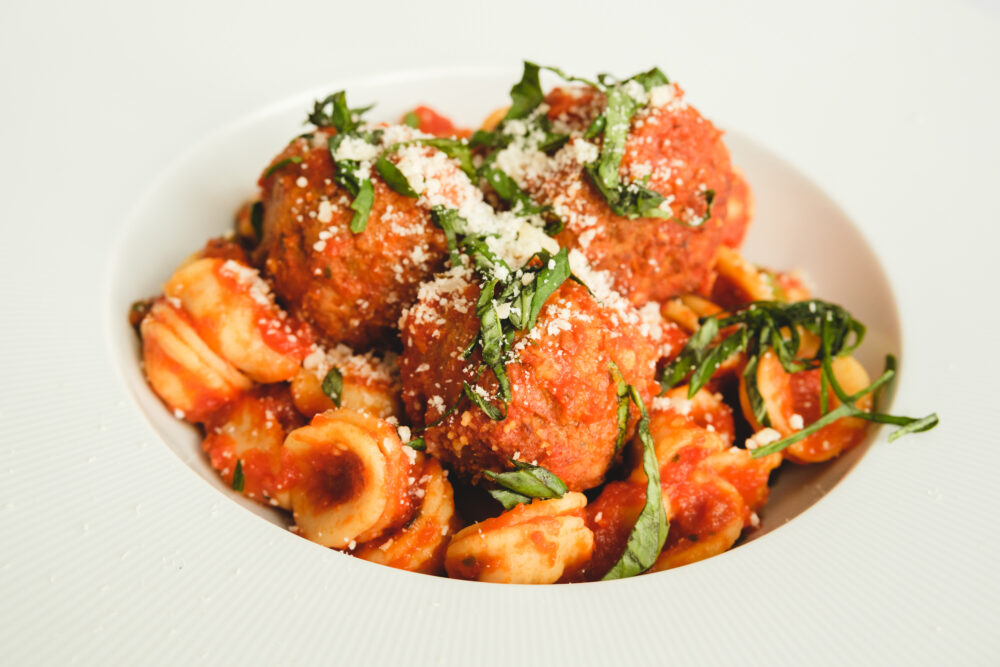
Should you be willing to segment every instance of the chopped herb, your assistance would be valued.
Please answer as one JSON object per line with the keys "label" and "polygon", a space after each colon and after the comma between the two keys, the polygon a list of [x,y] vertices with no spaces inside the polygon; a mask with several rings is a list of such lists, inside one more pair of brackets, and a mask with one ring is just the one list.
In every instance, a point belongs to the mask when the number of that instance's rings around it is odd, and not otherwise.
{"label": "chopped herb", "polygon": [[290,156],[279,161],[268,167],[263,176],[266,178],[273,174],[276,171],[290,164],[297,164],[302,162],[303,158],[300,156]]}
{"label": "chopped herb", "polygon": [[252,205],[250,212],[250,224],[256,238],[259,242],[262,238],[263,216],[264,212],[262,202],[258,201]]}
{"label": "chopped herb", "polygon": [[321,387],[324,394],[329,397],[336,407],[341,407],[343,386],[343,377],[341,372],[335,367],[331,367],[322,381]]}
{"label": "chopped herb", "polygon": [[473,133],[469,140],[469,145],[471,149],[486,148],[495,148],[499,146],[501,141],[501,136],[497,131],[478,130]]}
{"label": "chopped herb", "polygon": [[704,193],[706,204],[706,210],[698,224],[703,224],[709,220],[711,216],[711,211],[715,198],[715,191],[712,189],[707,189]]}
{"label": "chopped herb", "polygon": [[521,80],[511,88],[510,93],[512,103],[503,120],[520,119],[526,118],[540,105],[544,98],[539,79],[539,66],[533,63],[525,61]]}
{"label": "chopped herb", "polygon": [[245,485],[245,477],[242,465],[242,461],[238,459],[234,472],[232,483],[232,489],[239,492],[243,492]]}
{"label": "chopped herb", "polygon": [[458,266],[461,262],[461,254],[458,249],[457,231],[456,228],[460,225],[464,228],[465,224],[464,220],[455,209],[448,209],[441,206],[434,206],[430,212],[432,221],[444,232],[450,255],[450,259],[452,266]]}
{"label": "chopped herb", "polygon": [[[361,115],[371,107],[356,109],[348,109],[343,91],[339,91],[322,102],[318,102],[313,114],[308,119],[320,126],[317,120],[322,120],[327,125],[333,125],[339,132],[328,139],[328,148],[335,165],[334,181],[354,198],[351,205],[354,214],[349,226],[351,231],[356,234],[363,232],[366,228],[374,198],[374,190],[370,177],[362,172],[361,162],[357,160],[338,160],[336,156],[337,150],[345,138],[362,138],[370,142],[377,142],[381,136],[381,130],[360,133]],[[328,105],[332,107],[332,111],[326,116],[320,116]]]}
{"label": "chopped herb", "polygon": [[610,580],[635,576],[644,572],[655,564],[667,537],[669,526],[663,505],[658,462],[656,457],[655,446],[649,428],[649,416],[645,406],[635,387],[629,385],[627,389],[629,397],[638,408],[641,415],[638,425],[638,436],[643,447],[642,466],[647,479],[645,502],[628,537],[624,553],[608,572],[601,579]]}
{"label": "chopped herb", "polygon": [[475,388],[466,382],[463,382],[463,393],[472,403],[476,405],[493,421],[503,421],[506,417],[506,413],[502,410],[491,403],[476,392]]}
{"label": "chopped herb", "polygon": [[340,133],[345,134],[353,131],[362,124],[361,116],[375,105],[353,109],[348,108],[346,101],[346,94],[344,90],[333,93],[323,100],[315,101],[313,111],[307,116],[307,122],[320,127],[333,127]]}
{"label": "chopped herb", "polygon": [[647,91],[651,90],[652,88],[665,85],[669,85],[670,82],[667,76],[658,68],[654,66],[651,70],[634,75],[631,79],[639,83]]}
{"label": "chopped herb", "polygon": [[539,205],[505,172],[487,161],[479,170],[479,176],[489,184],[500,199],[511,207],[512,212],[520,216],[540,215],[547,221],[545,230],[548,235],[553,236],[561,231],[564,226],[563,220],[554,214],[552,205]]}
{"label": "chopped herb", "polygon": [[355,211],[350,224],[350,228],[351,232],[357,234],[363,232],[366,228],[372,206],[374,202],[374,194],[372,182],[369,179],[362,182],[360,188],[351,205],[351,209]]}
{"label": "chopped herb", "polygon": [[[482,239],[468,238],[462,242],[463,251],[472,259],[473,265],[486,282],[481,291],[477,304],[476,313],[480,320],[480,331],[467,350],[468,355],[478,346],[481,351],[484,366],[492,371],[498,383],[497,399],[507,402],[511,397],[509,381],[506,374],[505,365],[517,330],[530,330],[535,324],[541,309],[549,297],[571,275],[567,249],[563,248],[555,255],[542,251],[533,256],[523,268],[520,276],[492,253]],[[468,396],[493,419],[504,419],[506,414],[479,396]],[[498,308],[502,304],[506,306],[507,316],[500,319]],[[525,282],[523,275],[528,275],[531,279]]]}
{"label": "chopped herb", "polygon": [[418,129],[420,125],[420,120],[418,115],[413,111],[409,111],[411,112],[407,112],[403,118],[403,124],[414,129]]}
{"label": "chopped herb", "polygon": [[515,467],[513,471],[498,473],[488,470],[482,471],[485,477],[503,488],[497,489],[490,489],[489,493],[508,510],[519,504],[529,504],[534,499],[550,499],[563,497],[568,490],[566,484],[555,474],[543,467],[511,459],[510,463]]}
{"label": "chopped herb", "polygon": [[616,383],[617,411],[617,422],[618,432],[615,447],[615,456],[619,453],[624,445],[626,440],[629,415],[629,403],[630,399],[629,395],[628,386],[617,365],[611,361],[611,374]]}
{"label": "chopped herb", "polygon": [[412,188],[407,178],[397,166],[386,158],[385,154],[381,154],[375,162],[375,168],[388,186],[398,193],[408,197],[416,198],[420,195]]}
{"label": "chopped herb", "polygon": [[425,437],[418,437],[410,440],[405,445],[415,450],[420,451],[426,451]]}
{"label": "chopped herb", "polygon": [[[754,302],[730,315],[702,318],[700,329],[692,336],[676,358],[667,365],[661,377],[662,391],[678,384],[690,374],[688,394],[691,398],[708,382],[719,365],[734,354],[745,351],[747,359],[743,374],[751,410],[756,420],[767,427],[771,422],[757,384],[757,373],[760,357],[769,350],[773,351],[787,373],[821,369],[821,406],[824,414],[814,423],[786,438],[753,450],[752,456],[756,458],[780,451],[842,417],[848,416],[902,427],[890,435],[890,441],[912,432],[927,431],[938,424],[935,413],[920,419],[893,415],[859,409],[855,403],[865,395],[876,392],[895,376],[895,360],[887,356],[885,372],[874,382],[859,392],[849,396],[834,376],[832,363],[835,358],[848,355],[860,345],[865,336],[865,327],[840,306],[819,300],[790,303],[767,301]],[[817,351],[809,357],[798,357],[801,339],[800,328],[820,338]],[[827,388],[832,389],[841,404],[833,410],[828,410]],[[719,342],[715,342],[719,332],[736,328]]]}

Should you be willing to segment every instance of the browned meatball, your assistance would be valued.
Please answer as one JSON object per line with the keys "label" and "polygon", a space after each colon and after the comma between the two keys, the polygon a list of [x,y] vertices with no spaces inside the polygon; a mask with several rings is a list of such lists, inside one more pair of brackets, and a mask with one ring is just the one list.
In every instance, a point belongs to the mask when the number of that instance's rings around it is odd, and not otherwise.
{"label": "browned meatball", "polygon": [[[703,291],[709,287],[714,254],[723,239],[724,219],[732,176],[729,154],[719,130],[684,101],[681,89],[673,84],[653,90],[650,103],[633,116],[620,171],[624,183],[647,180],[645,186],[665,197],[674,218],[629,219],[614,214],[600,193],[583,172],[583,163],[597,159],[597,149],[577,136],[538,178],[522,177],[528,190],[539,202],[552,205],[567,225],[557,239],[563,245],[581,250],[595,268],[612,273],[616,287],[635,305],[664,300],[681,293]],[[580,133],[604,108],[604,95],[591,88],[557,88],[547,95],[548,114],[556,130]],[[709,207],[709,192],[714,193],[713,203]]]}
{"label": "browned meatball", "polygon": [[[463,380],[476,385],[484,396],[493,397],[498,386],[490,370],[475,378],[480,359],[478,350],[466,361],[460,355],[480,329],[474,308],[481,289],[470,273],[455,268],[422,288],[417,303],[404,314],[402,334],[405,349],[400,360],[404,403],[408,415],[417,424],[429,424],[424,436],[428,452],[449,464],[467,479],[477,480],[483,469],[502,470],[509,467],[508,458],[541,464],[562,478],[571,490],[589,489],[601,483],[616,454],[618,398],[610,364],[616,363],[627,382],[635,385],[646,401],[655,391],[654,377],[659,333],[658,324],[649,324],[621,298],[610,294],[603,304],[578,283],[568,280],[547,300],[533,329],[515,334],[513,349],[517,357],[505,364],[513,393],[504,419],[495,422],[463,395]],[[628,433],[633,434],[637,412],[633,408]],[[442,420],[442,414],[457,404],[457,409]]]}
{"label": "browned meatball", "polygon": [[432,224],[429,214],[420,201],[391,191],[373,170],[374,202],[365,231],[355,234],[348,228],[354,213],[349,195],[333,181],[335,166],[328,149],[326,135],[323,131],[295,140],[273,160],[272,166],[290,158],[302,158],[300,163],[287,163],[260,177],[263,207],[262,240],[253,257],[269,278],[275,292],[297,315],[311,322],[328,343],[344,343],[361,350],[385,343],[395,335],[396,324],[403,308],[414,300],[418,284],[441,268],[447,251],[444,234]]}

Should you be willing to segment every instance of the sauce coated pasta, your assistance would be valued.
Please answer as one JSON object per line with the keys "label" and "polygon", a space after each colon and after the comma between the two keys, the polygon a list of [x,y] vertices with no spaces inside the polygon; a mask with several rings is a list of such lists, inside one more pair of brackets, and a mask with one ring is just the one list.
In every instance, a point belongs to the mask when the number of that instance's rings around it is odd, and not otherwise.
{"label": "sauce coated pasta", "polygon": [[[895,374],[892,361],[875,382],[853,356],[865,329],[842,307],[813,298],[800,275],[756,266],[739,253],[754,212],[750,180],[732,164],[721,131],[689,104],[682,89],[656,68],[622,80],[604,74],[592,82],[527,62],[508,104],[487,116],[479,130],[463,129],[430,107],[417,106],[396,123],[367,121],[342,90],[316,102],[308,117],[312,130],[291,140],[262,171],[257,198],[238,208],[232,235],[212,240],[169,275],[161,294],[134,306],[130,317],[141,339],[142,364],[149,385],[174,415],[199,427],[210,464],[236,493],[287,512],[292,530],[308,540],[368,562],[426,574],[495,583],[548,584],[614,579],[682,566],[726,551],[761,524],[772,480],[782,466],[824,462],[860,444],[871,421],[899,426],[894,436],[934,427],[936,416],[914,419],[877,412],[878,392]],[[545,68],[565,82],[545,93],[538,77]]]}

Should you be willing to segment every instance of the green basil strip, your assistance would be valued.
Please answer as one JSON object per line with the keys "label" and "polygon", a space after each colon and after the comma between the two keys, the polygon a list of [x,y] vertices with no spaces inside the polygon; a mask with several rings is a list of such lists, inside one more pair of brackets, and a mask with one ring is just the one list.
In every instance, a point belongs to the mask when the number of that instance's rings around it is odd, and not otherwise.
{"label": "green basil strip", "polygon": [[647,92],[653,88],[658,86],[669,85],[670,82],[667,76],[658,68],[654,66],[651,70],[634,75],[631,79],[640,83]]}
{"label": "green basil strip", "polygon": [[416,198],[420,195],[412,188],[407,178],[396,165],[387,159],[384,154],[378,157],[375,163],[375,167],[378,172],[387,185],[393,190],[398,193],[408,197]]}
{"label": "green basil strip", "polygon": [[[689,396],[705,385],[723,361],[739,351],[745,351],[748,358],[742,374],[753,417],[765,427],[771,424],[764,399],[757,384],[760,357],[771,349],[787,373],[794,373],[818,368],[820,372],[820,389],[821,417],[806,428],[776,442],[753,450],[752,455],[756,458],[782,450],[842,417],[851,417],[901,427],[888,436],[892,441],[910,433],[921,432],[934,428],[940,421],[935,413],[919,419],[877,412],[879,392],[895,375],[895,359],[888,356],[884,373],[868,387],[849,396],[834,375],[832,363],[835,358],[851,354],[865,338],[866,327],[840,306],[819,300],[811,301],[788,303],[773,301],[754,302],[727,316],[702,318],[699,330],[691,337],[675,359],[664,368],[660,381],[663,392],[679,383],[690,373]],[[798,357],[801,339],[798,326],[820,338],[820,345],[812,357]],[[873,407],[871,412],[859,409],[855,403],[867,393],[873,393]],[[841,403],[836,409],[829,410],[828,388]],[[719,331],[735,326],[735,331],[719,342],[715,342]]]}
{"label": "green basil strip", "polygon": [[503,421],[506,417],[506,413],[502,410],[491,403],[478,394],[473,387],[466,382],[463,382],[463,391],[465,395],[471,402],[477,406],[493,421]]}
{"label": "green basil strip", "polygon": [[751,407],[751,411],[756,421],[766,427],[771,425],[765,402],[760,392],[757,380],[757,374],[759,362],[759,356],[753,356],[748,359],[743,372],[747,396]]}
{"label": "green basil strip", "polygon": [[264,178],[268,177],[278,170],[290,164],[300,164],[304,159],[300,156],[290,156],[279,161],[270,166],[264,173]]}
{"label": "green basil strip", "polygon": [[888,441],[892,442],[899,438],[911,433],[922,432],[929,430],[938,425],[939,419],[935,412],[925,417],[919,419],[915,419],[888,435]]}
{"label": "green basil strip", "polygon": [[243,492],[245,485],[245,477],[242,465],[242,461],[238,459],[234,472],[232,483],[232,489],[239,492]]}
{"label": "green basil strip", "polygon": [[619,453],[624,445],[627,435],[627,430],[629,415],[629,399],[628,385],[625,381],[617,365],[611,361],[611,372],[612,378],[616,383],[617,413],[617,425],[618,429],[615,448],[615,456]]}
{"label": "green basil strip", "polygon": [[355,211],[350,224],[350,228],[351,232],[357,234],[363,232],[367,225],[374,199],[373,183],[369,180],[364,180],[361,184],[358,193],[351,205],[351,209]]}
{"label": "green basil strip", "polygon": [[658,461],[656,457],[655,446],[649,428],[649,416],[641,397],[631,384],[628,388],[630,398],[640,410],[641,415],[638,425],[639,438],[643,448],[642,467],[647,478],[646,499],[627,541],[625,551],[608,572],[601,579],[610,580],[635,576],[644,572],[654,565],[662,549],[667,537],[669,526],[663,504]]}
{"label": "green basil strip", "polygon": [[456,209],[447,209],[441,206],[435,206],[430,211],[432,222],[444,232],[448,249],[449,249],[450,261],[452,267],[461,265],[461,254],[458,249],[457,230],[458,226],[465,227],[465,222]]}
{"label": "green basil strip", "polygon": [[375,105],[370,105],[366,107],[352,109],[348,108],[346,101],[346,94],[344,90],[333,93],[322,100],[315,101],[313,110],[307,118],[307,122],[320,127],[333,127],[340,133],[349,133],[358,127],[361,123],[361,116]]}
{"label": "green basil strip", "polygon": [[511,106],[504,117],[505,120],[526,118],[540,105],[544,98],[539,79],[539,66],[525,60],[521,80],[511,88],[510,95],[512,102]]}
{"label": "green basil strip", "polygon": [[533,499],[551,499],[563,497],[568,490],[566,484],[555,474],[543,467],[515,460],[510,460],[516,470],[508,472],[498,473],[485,469],[483,476],[501,486],[501,489],[492,489],[488,492],[508,510],[519,504],[528,504]]}
{"label": "green basil strip", "polygon": [[726,337],[723,341],[708,352],[692,375],[689,386],[688,397],[693,398],[696,393],[709,382],[712,376],[725,360],[746,347],[747,341],[745,329],[740,329]]}
{"label": "green basil strip", "polygon": [[416,437],[405,443],[405,445],[415,450],[420,451],[426,451],[425,437]]}
{"label": "green basil strip", "polygon": [[264,212],[262,202],[258,201],[252,205],[250,213],[250,223],[256,238],[258,242],[262,239],[263,227],[263,218]]}
{"label": "green basil strip", "polygon": [[705,190],[706,210],[699,223],[699,224],[703,224],[708,221],[711,217],[712,206],[715,198],[715,192],[713,189]]}
{"label": "green basil strip", "polygon": [[533,282],[534,292],[527,320],[523,328],[529,330],[534,327],[541,309],[550,296],[556,291],[569,276],[571,272],[568,257],[568,248],[562,247],[557,254],[546,261],[541,269],[537,274]]}
{"label": "green basil strip", "polygon": [[597,169],[597,175],[601,183],[609,190],[616,190],[620,182],[620,176],[619,171],[624,152],[631,119],[636,107],[635,101],[621,87],[615,87],[607,92],[607,104],[605,116],[604,140]]}
{"label": "green basil strip", "polygon": [[403,119],[403,124],[414,129],[419,128],[420,120],[415,111],[411,111],[406,113]]}
{"label": "green basil strip", "polygon": [[340,371],[335,367],[331,367],[322,381],[321,388],[324,394],[329,397],[336,407],[341,407],[343,384],[343,377]]}

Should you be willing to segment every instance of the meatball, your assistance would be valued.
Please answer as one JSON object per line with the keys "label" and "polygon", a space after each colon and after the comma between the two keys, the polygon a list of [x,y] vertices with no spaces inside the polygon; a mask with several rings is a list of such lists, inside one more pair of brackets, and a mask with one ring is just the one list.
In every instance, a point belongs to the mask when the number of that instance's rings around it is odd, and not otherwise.
{"label": "meatball", "polygon": [[[277,295],[299,316],[311,322],[328,343],[345,343],[361,351],[386,343],[395,335],[395,326],[403,307],[413,301],[418,285],[442,267],[447,251],[444,233],[434,226],[423,200],[407,197],[390,189],[373,170],[374,201],[365,231],[355,234],[348,228],[353,215],[351,196],[334,182],[335,165],[327,146],[327,133],[320,131],[294,141],[273,160],[271,170],[260,178],[263,208],[262,240],[253,257],[269,278]],[[281,162],[301,158],[301,162]]]}
{"label": "meatball", "polygon": [[[594,291],[568,279],[547,300],[533,329],[515,332],[512,358],[505,363],[512,395],[503,418],[495,421],[463,394],[463,382],[468,382],[479,396],[496,404],[497,382],[491,371],[480,372],[481,355],[478,349],[466,360],[462,353],[479,332],[480,324],[474,309],[481,290],[471,271],[458,266],[421,288],[417,303],[404,314],[402,328],[404,351],[400,359],[404,408],[414,423],[427,425],[424,436],[428,452],[450,465],[460,474],[475,483],[485,468],[498,471],[510,466],[509,459],[536,463],[559,475],[571,490],[584,490],[600,484],[615,458],[619,433],[617,383],[611,364],[616,364],[625,381],[635,386],[646,401],[657,390],[654,378],[658,352],[659,325],[647,322],[619,296],[588,278],[579,267],[583,257],[573,252],[570,265]],[[632,409],[626,435],[634,433],[637,411]]]}
{"label": "meatball", "polygon": [[[629,219],[616,215],[583,171],[584,164],[598,159],[598,147],[580,136],[605,105],[604,95],[591,88],[557,88],[547,95],[548,115],[554,130],[571,134],[574,138],[543,168],[512,166],[513,176],[539,203],[551,205],[566,225],[557,238],[562,245],[581,250],[595,268],[612,273],[615,287],[637,306],[689,292],[706,291],[711,284],[711,270],[716,249],[727,238],[737,242],[740,232],[725,233],[725,215],[732,179],[729,152],[722,140],[722,132],[684,101],[681,89],[673,84],[652,89],[649,102],[633,116],[619,172],[624,182],[645,182],[645,186],[667,199],[660,208],[668,208],[674,217]],[[514,163],[513,155],[498,158],[500,165]]]}

